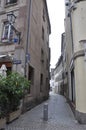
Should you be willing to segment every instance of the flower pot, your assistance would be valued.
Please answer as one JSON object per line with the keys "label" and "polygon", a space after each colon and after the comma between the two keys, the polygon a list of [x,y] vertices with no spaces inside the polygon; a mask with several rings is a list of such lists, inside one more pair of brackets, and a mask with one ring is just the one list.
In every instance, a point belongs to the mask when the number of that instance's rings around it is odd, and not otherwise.
{"label": "flower pot", "polygon": [[8,114],[7,119],[7,123],[9,123],[18,118],[21,114],[21,110],[19,109],[13,112]]}
{"label": "flower pot", "polygon": [[5,128],[6,122],[6,118],[1,118],[0,121],[0,129],[1,129]]}

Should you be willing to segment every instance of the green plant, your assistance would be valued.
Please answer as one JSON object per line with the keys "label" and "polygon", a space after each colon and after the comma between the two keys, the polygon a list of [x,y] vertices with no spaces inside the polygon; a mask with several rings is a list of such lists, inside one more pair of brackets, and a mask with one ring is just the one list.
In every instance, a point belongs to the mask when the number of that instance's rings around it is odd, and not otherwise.
{"label": "green plant", "polygon": [[2,117],[6,116],[7,112],[8,107],[7,109],[8,105],[8,101],[7,94],[6,96],[3,92],[1,93],[0,91],[0,118],[4,118]]}
{"label": "green plant", "polygon": [[0,118],[4,118],[2,117],[6,116],[8,107],[8,101],[9,103],[6,91],[6,78],[5,78],[1,76],[0,77]]}
{"label": "green plant", "polygon": [[27,92],[29,88],[30,84],[30,83],[26,78],[22,76],[18,73],[17,72],[13,72],[10,74],[9,75],[6,79],[7,92],[7,96],[9,101],[9,110],[12,111],[16,110],[20,104],[20,100],[24,97],[25,92]]}
{"label": "green plant", "polygon": [[[13,111],[17,110],[19,105],[20,105],[20,101],[24,96],[26,91],[27,92],[28,90],[30,85],[30,81],[29,81],[24,77],[20,75],[20,74],[16,72],[13,72],[9,74],[6,78],[2,77],[0,79],[0,99],[1,113],[8,113]],[[6,108],[6,112],[5,111],[4,109]],[[5,106],[6,103],[6,107]]]}

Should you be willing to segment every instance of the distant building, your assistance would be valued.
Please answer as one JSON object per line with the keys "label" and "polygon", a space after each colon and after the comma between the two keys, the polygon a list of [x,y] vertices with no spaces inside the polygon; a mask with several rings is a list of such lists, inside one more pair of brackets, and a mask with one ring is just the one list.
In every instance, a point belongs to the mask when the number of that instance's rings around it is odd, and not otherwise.
{"label": "distant building", "polygon": [[66,35],[64,32],[61,36],[61,48],[62,62],[62,67],[63,73],[62,71],[63,83],[63,90],[64,96],[68,97],[69,90],[68,87],[68,66],[66,65],[68,65],[67,61],[68,63],[67,58],[66,52],[67,54],[66,46]]}
{"label": "distant building", "polygon": [[64,94],[63,91],[64,93],[63,88],[63,67],[62,60],[62,56],[61,54],[60,58],[59,58],[54,71],[54,80],[55,84],[54,82],[55,88],[55,93],[58,93],[63,95]]}
{"label": "distant building", "polygon": [[[49,84],[50,76],[49,72],[50,62],[50,57],[49,38],[49,34],[51,33],[51,29],[50,24],[48,12],[46,0],[0,0],[0,67],[4,64],[5,64],[7,68],[7,72],[10,71],[16,71],[28,78],[28,80],[31,80],[31,84],[29,92],[25,99],[25,105],[26,103],[28,107],[29,105],[28,101],[29,102],[34,101],[41,101],[47,98],[48,98],[49,92]],[[8,15],[9,17],[9,13],[13,15],[13,19],[10,19],[10,24],[7,18]],[[15,22],[11,21],[15,18]]]}
{"label": "distant building", "polygon": [[53,92],[55,88],[54,83],[54,68],[51,68],[50,77],[50,90],[53,90]]}

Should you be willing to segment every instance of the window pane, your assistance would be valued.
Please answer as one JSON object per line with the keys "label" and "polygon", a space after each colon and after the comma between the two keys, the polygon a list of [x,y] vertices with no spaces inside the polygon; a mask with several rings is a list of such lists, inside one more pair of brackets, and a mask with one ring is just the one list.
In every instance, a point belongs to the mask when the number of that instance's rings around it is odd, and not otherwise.
{"label": "window pane", "polygon": [[2,40],[7,39],[8,39],[8,37],[9,25],[8,24],[4,24],[3,34],[2,39]]}
{"label": "window pane", "polygon": [[2,42],[5,42],[5,40],[12,41],[13,39],[13,30],[11,25],[9,25],[6,21],[4,24],[2,39]]}
{"label": "window pane", "polygon": [[15,3],[18,1],[16,0],[6,0],[6,4],[10,4]]}

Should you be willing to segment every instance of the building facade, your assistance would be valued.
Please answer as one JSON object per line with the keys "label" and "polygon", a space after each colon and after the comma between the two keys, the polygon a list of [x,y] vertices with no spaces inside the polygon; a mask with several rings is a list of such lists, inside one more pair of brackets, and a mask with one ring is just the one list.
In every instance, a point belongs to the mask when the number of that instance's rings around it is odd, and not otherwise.
{"label": "building facade", "polygon": [[62,62],[61,60],[62,64],[62,71],[63,69],[62,73],[63,85],[62,89],[63,87],[63,95],[66,97],[68,97],[68,89],[69,91],[68,84],[68,65],[67,67],[68,63],[67,64],[68,60],[67,62],[67,56],[66,51],[67,53],[66,44],[66,36],[64,32],[61,36],[61,48]]}
{"label": "building facade", "polygon": [[53,91],[53,93],[55,88],[54,81],[54,68],[51,68],[50,77],[50,91]]}
{"label": "building facade", "polygon": [[58,61],[54,70],[54,79],[55,89],[55,93],[59,93],[59,94],[63,95],[63,91],[64,93],[63,88],[63,59],[62,55],[61,55],[58,60]]}
{"label": "building facade", "polygon": [[25,99],[25,102],[28,107],[28,103],[32,100],[36,101],[40,101],[46,98],[48,98],[49,92],[49,82],[50,74],[49,76],[50,57],[49,38],[49,34],[51,33],[51,29],[50,24],[48,12],[46,0],[1,0],[0,3],[0,67],[4,64],[6,65],[7,69],[7,73],[10,71],[16,71],[20,73],[22,75],[26,77],[31,81],[31,85],[29,90],[28,95]]}
{"label": "building facade", "polygon": [[77,120],[81,123],[86,123],[86,93],[85,95],[86,89],[86,28],[85,30],[86,22],[86,14],[85,16],[86,8],[86,0],[65,0],[65,19],[65,29],[66,47],[66,55],[67,63],[68,81],[68,97],[72,104],[75,110],[75,115]]}

